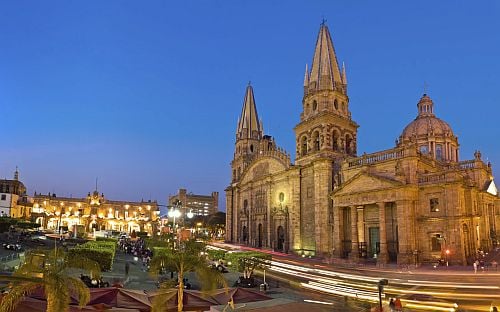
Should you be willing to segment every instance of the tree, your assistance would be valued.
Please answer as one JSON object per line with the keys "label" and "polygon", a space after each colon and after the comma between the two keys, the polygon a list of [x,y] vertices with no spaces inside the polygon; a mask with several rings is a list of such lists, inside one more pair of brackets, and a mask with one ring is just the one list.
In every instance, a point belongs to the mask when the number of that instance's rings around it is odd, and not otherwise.
{"label": "tree", "polygon": [[83,257],[68,257],[64,251],[57,249],[49,251],[44,250],[32,251],[27,254],[25,261],[11,276],[1,278],[11,281],[11,289],[8,294],[3,297],[0,308],[0,312],[10,312],[14,311],[17,304],[25,297],[40,287],[44,289],[47,302],[47,312],[59,312],[68,311],[71,300],[71,295],[76,293],[80,307],[86,306],[90,299],[90,292],[86,285],[77,277],[71,276],[70,269],[82,269],[90,272],[94,276],[99,277],[100,273],[99,265],[93,261]]}
{"label": "tree", "polygon": [[[220,285],[227,289],[227,283],[223,276],[219,271],[209,268],[205,255],[205,245],[201,243],[190,240],[181,243],[178,249],[165,249],[165,251],[154,255],[151,264],[152,272],[157,273],[164,269],[177,273],[177,285],[178,312],[183,311],[184,279],[185,274],[189,272],[195,272],[197,279],[200,283],[204,292],[216,289]],[[166,299],[159,295],[153,302],[153,312],[165,311]]]}
{"label": "tree", "polygon": [[271,255],[265,253],[250,251],[245,251],[243,252],[230,252],[226,253],[225,258],[230,266],[237,270],[239,272],[243,273],[243,279],[250,279],[252,276],[255,269],[258,268],[264,269],[270,265]]}

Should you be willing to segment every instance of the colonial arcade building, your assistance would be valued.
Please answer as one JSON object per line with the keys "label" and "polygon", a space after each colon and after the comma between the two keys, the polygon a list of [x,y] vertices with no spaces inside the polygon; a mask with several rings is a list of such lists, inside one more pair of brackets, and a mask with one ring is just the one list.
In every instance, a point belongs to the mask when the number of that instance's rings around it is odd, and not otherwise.
{"label": "colonial arcade building", "polygon": [[264,135],[262,122],[258,117],[253,88],[249,85],[246,90],[242,111],[237,126],[234,157],[231,163],[232,181],[226,191],[227,223],[226,241],[252,246],[314,256],[344,258],[349,260],[374,259],[381,263],[418,263],[444,258],[452,263],[464,264],[474,258],[478,248],[486,251],[496,244],[500,229],[500,203],[490,164],[483,161],[478,150],[470,160],[460,161],[458,138],[449,125],[435,115],[433,100],[425,93],[417,103],[417,116],[402,132],[393,149],[357,156],[357,125],[350,113],[345,68],[339,66],[328,28],[323,22],[317,38],[311,68],[306,68],[300,121],[294,129],[296,140],[296,160],[292,164],[289,154],[279,147],[271,136]]}

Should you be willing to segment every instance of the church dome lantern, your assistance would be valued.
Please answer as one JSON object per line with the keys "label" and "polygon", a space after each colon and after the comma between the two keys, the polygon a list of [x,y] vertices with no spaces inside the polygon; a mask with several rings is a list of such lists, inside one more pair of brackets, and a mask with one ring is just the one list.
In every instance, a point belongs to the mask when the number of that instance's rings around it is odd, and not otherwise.
{"label": "church dome lantern", "polygon": [[417,117],[405,127],[398,142],[399,146],[412,144],[416,144],[419,150],[422,154],[426,154],[437,160],[444,161],[458,161],[458,139],[454,134],[449,124],[441,119],[435,116],[434,111],[434,104],[431,98],[425,93],[419,101],[417,105],[418,111]]}

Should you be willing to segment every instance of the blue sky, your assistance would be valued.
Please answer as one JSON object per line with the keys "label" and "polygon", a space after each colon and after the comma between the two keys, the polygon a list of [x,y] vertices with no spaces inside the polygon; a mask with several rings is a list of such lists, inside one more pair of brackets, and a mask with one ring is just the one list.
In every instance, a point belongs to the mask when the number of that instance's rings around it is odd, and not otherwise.
{"label": "blue sky", "polygon": [[162,203],[181,186],[196,193],[222,192],[229,182],[235,130],[247,83],[252,80],[259,116],[263,119],[265,132],[274,136],[278,143],[294,156],[294,128],[300,118],[304,65],[311,62],[316,37],[322,18],[327,19],[339,60],[346,63],[352,116],[360,126],[358,134],[358,154],[392,148],[403,127],[416,117],[416,102],[421,97],[426,81],[428,92],[434,101],[436,114],[451,125],[461,144],[461,159],[471,159],[475,149],[481,149],[484,158],[492,162],[497,176],[500,171],[500,127],[497,122],[500,111],[500,35],[500,2],[495,0],[474,3],[467,1],[125,1],[62,1],[1,1],[0,9],[0,99],[2,143],[0,150],[0,177],[11,178],[17,164],[29,192],[54,192],[62,196],[83,196],[94,188],[95,178],[99,177],[99,188],[108,198],[129,200],[156,199]]}

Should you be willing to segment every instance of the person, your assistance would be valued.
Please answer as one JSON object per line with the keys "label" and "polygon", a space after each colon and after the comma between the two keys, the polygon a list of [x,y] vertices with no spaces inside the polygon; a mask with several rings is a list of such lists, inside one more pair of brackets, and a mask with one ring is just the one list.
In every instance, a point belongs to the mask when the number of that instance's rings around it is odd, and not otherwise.
{"label": "person", "polygon": [[498,310],[496,306],[493,306],[491,311],[494,312],[498,312]]}
{"label": "person", "polygon": [[493,268],[496,272],[498,268],[498,262],[495,260],[494,259],[491,263],[492,267],[492,270]]}
{"label": "person", "polygon": [[394,312],[395,308],[395,305],[394,300],[392,297],[389,302],[389,307],[391,312]]}
{"label": "person", "polygon": [[403,311],[402,303],[401,302],[399,298],[396,298],[394,302],[394,306],[395,310],[396,311],[400,312]]}
{"label": "person", "polygon": [[474,273],[475,275],[477,272],[478,261],[476,261],[478,260],[474,261],[473,265]]}

